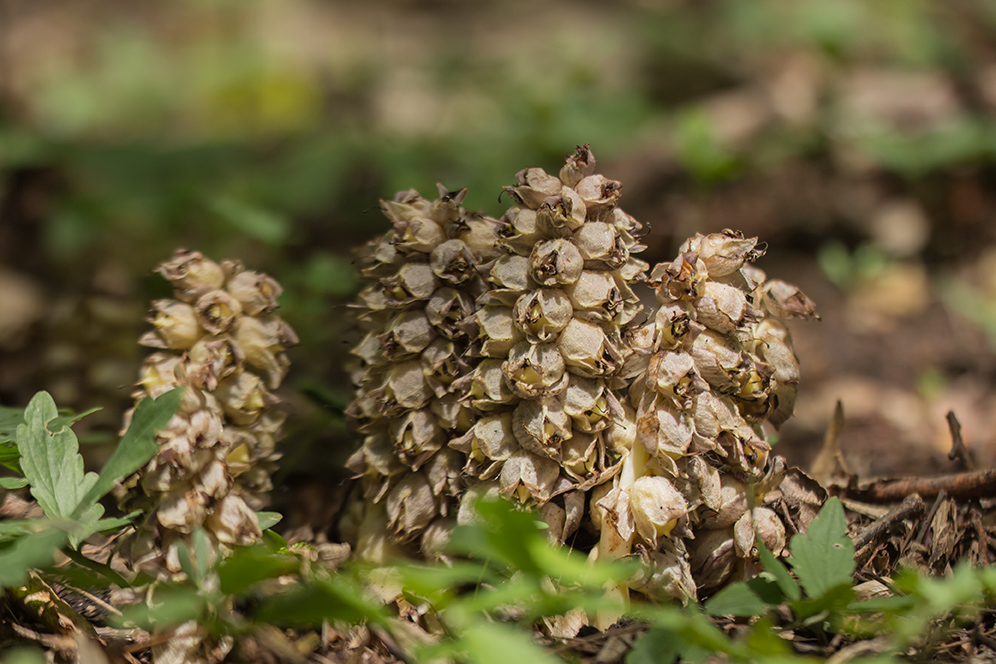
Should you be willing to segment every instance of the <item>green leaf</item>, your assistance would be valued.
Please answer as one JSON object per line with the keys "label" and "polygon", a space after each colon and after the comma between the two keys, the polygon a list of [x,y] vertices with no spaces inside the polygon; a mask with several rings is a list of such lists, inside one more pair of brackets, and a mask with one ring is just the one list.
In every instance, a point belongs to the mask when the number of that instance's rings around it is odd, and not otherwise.
{"label": "green leaf", "polygon": [[206,602],[197,589],[189,585],[183,586],[164,585],[156,589],[150,604],[135,605],[123,608],[121,617],[109,616],[111,622],[120,627],[132,627],[132,623],[146,630],[159,629],[164,630],[191,620],[197,620],[203,615]]}
{"label": "green leaf", "polygon": [[13,490],[22,488],[28,485],[28,479],[15,477],[0,477],[0,489]]}
{"label": "green leaf", "polygon": [[300,566],[300,558],[292,554],[275,552],[265,545],[259,545],[238,549],[220,564],[218,571],[221,591],[227,595],[235,595],[246,591],[258,582],[294,572]]}
{"label": "green leaf", "polygon": [[283,518],[282,514],[275,512],[257,512],[256,514],[261,530],[267,530],[271,528],[281,521]]}
{"label": "green leaf", "polygon": [[707,613],[713,616],[723,616],[752,617],[761,615],[767,610],[768,606],[746,583],[734,583],[724,588],[718,593],[707,601],[704,606]]}
{"label": "green leaf", "polygon": [[[47,426],[59,416],[56,407],[50,395],[43,391],[35,395],[25,410],[25,422],[17,427],[16,438],[24,473],[31,486],[31,493],[49,517],[55,519],[76,519],[84,523],[95,522],[103,514],[103,507],[98,504],[84,506],[77,515],[76,508],[80,506],[82,499],[97,482],[97,473],[84,473],[82,456],[78,452],[78,442],[72,430],[64,427],[52,432]],[[78,543],[73,536],[73,546]]]}
{"label": "green leaf", "polygon": [[54,562],[56,554],[67,542],[67,534],[59,529],[49,528],[20,538],[8,547],[0,551],[0,588],[8,588],[23,584],[26,580],[30,569],[49,566]]}
{"label": "green leaf", "polygon": [[156,434],[165,427],[178,410],[183,394],[183,388],[176,388],[154,399],[148,398],[141,400],[134,411],[131,423],[112,455],[105,464],[96,482],[83,498],[80,504],[80,510],[88,509],[110,491],[117,480],[128,476],[143,466],[154,456],[158,449]]}
{"label": "green leaf", "polygon": [[470,525],[454,528],[448,548],[455,553],[499,561],[525,574],[535,577],[543,576],[545,571],[534,556],[534,541],[539,540],[545,542],[545,537],[538,525],[534,514],[516,509],[508,500],[481,499],[476,503],[475,508],[480,520]]}
{"label": "green leaf", "polygon": [[770,616],[766,616],[752,625],[745,640],[746,644],[755,655],[755,659],[762,659],[758,655],[765,656],[764,661],[769,662],[771,657],[789,655],[790,651],[788,643],[781,637],[773,624]]}
{"label": "green leaf", "polygon": [[37,519],[18,519],[16,520],[6,520],[0,521],[0,542],[8,541],[38,530],[40,525],[45,521]]}
{"label": "green leaf", "polygon": [[10,441],[0,442],[0,465],[1,465],[19,474],[24,474],[20,467],[19,460],[20,456],[12,437]]}
{"label": "green leaf", "polygon": [[656,627],[652,627],[642,636],[634,642],[632,650],[628,653],[625,660],[626,664],[670,664],[676,660],[678,654],[680,639],[673,631]]}
{"label": "green leaf", "polygon": [[47,664],[48,660],[45,655],[41,650],[35,648],[21,647],[17,647],[5,653],[3,660],[3,664]]}
{"label": "green leaf", "polygon": [[815,615],[818,619],[831,613],[844,610],[853,600],[855,595],[850,580],[825,590],[821,595],[813,598],[807,598],[790,604],[798,618],[803,619],[804,624],[812,624],[811,618]]}
{"label": "green leaf", "polygon": [[78,421],[89,415],[90,415],[103,409],[99,407],[95,407],[78,414],[74,414],[65,410],[59,411],[66,414],[60,415],[52,420],[48,425],[48,429],[54,433],[60,429],[70,427]]}
{"label": "green leaf", "polygon": [[85,535],[80,535],[83,537],[96,532],[104,532],[118,530],[123,527],[132,523],[142,512],[140,511],[134,511],[122,517],[103,518],[88,524],[86,529],[84,529]]}
{"label": "green leaf", "polygon": [[23,409],[0,406],[0,443],[10,442],[14,440],[17,426],[24,422],[23,413]]}
{"label": "green leaf", "polygon": [[288,237],[291,229],[290,222],[285,216],[258,206],[251,205],[231,197],[225,196],[220,196],[209,202],[209,207],[222,219],[229,223],[241,233],[252,237],[270,245],[282,245]]}
{"label": "green leaf", "polygon": [[466,651],[468,660],[480,664],[507,664],[511,662],[527,662],[531,664],[562,664],[560,660],[534,642],[525,632],[516,630],[505,624],[487,622],[483,619],[469,625],[460,638],[459,649]]}
{"label": "green leaf", "polygon": [[368,597],[358,585],[340,574],[327,579],[321,579],[306,585],[300,585],[281,594],[270,596],[261,601],[254,615],[255,620],[283,626],[318,626],[327,620],[341,620],[352,623],[368,620],[380,623],[386,620],[386,613],[381,603]]}
{"label": "green leaf", "polygon": [[760,561],[765,572],[771,576],[779,588],[789,600],[798,601],[801,597],[801,591],[797,582],[793,579],[785,565],[773,555],[761,539],[757,536],[756,541]]}
{"label": "green leaf", "polygon": [[394,568],[400,579],[405,591],[429,600],[436,604],[440,602],[444,596],[449,596],[460,587],[471,585],[476,587],[485,584],[492,586],[501,583],[501,578],[479,562],[454,560],[450,565],[442,565],[411,563],[398,566]]}
{"label": "green leaf", "polygon": [[845,518],[843,508],[838,498],[832,497],[825,504],[816,518],[811,523],[806,534],[796,534],[792,539],[790,545],[792,556],[791,563],[803,588],[811,598],[819,598],[842,584],[851,584],[855,565],[853,559],[855,551],[853,543],[847,535]]}

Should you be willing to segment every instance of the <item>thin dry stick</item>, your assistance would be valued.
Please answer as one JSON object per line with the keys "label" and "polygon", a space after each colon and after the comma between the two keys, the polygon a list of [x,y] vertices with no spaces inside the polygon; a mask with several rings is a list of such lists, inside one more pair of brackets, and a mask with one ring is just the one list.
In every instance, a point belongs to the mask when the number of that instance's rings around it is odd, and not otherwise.
{"label": "thin dry stick", "polygon": [[964,444],[961,429],[961,425],[953,411],[949,411],[946,417],[952,438],[952,448],[948,455],[949,460],[956,460],[960,461],[966,471],[976,471],[977,465],[971,452]]}
{"label": "thin dry stick", "polygon": [[888,502],[901,500],[912,494],[917,493],[924,498],[933,498],[943,491],[953,498],[959,499],[996,497],[996,470],[991,469],[984,471],[966,472],[931,478],[910,478],[880,481],[866,488],[846,491],[848,494],[859,499],[874,502]]}
{"label": "thin dry stick", "polygon": [[916,517],[923,513],[926,506],[919,494],[911,494],[902,503],[865,528],[855,537],[854,542],[856,551],[855,562],[860,567],[870,558],[875,549],[875,544],[888,535],[894,526],[908,518]]}
{"label": "thin dry stick", "polygon": [[860,531],[854,540],[855,548],[859,550],[871,544],[880,538],[892,528],[895,524],[908,518],[919,516],[925,509],[925,503],[918,494],[913,494],[906,497],[902,503]]}

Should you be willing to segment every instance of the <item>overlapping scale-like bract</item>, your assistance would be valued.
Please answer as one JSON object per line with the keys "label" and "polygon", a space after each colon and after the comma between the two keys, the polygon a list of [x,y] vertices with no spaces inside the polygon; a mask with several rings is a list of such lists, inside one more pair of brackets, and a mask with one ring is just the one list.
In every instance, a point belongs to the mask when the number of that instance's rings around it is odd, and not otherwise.
{"label": "overlapping scale-like bract", "polygon": [[292,329],[274,313],[282,287],[269,276],[244,269],[238,261],[213,262],[196,251],[179,250],[157,270],[174,286],[173,298],[153,302],[152,329],[140,338],[140,344],[156,349],[144,362],[135,399],[154,398],[177,387],[185,388],[180,410],[157,437],[160,447],[155,457],[123,484],[120,498],[125,510],[140,509],[147,516],[125,540],[120,551],[131,564],[160,577],[180,572],[177,543],[186,541],[197,528],[203,528],[219,549],[256,542],[261,534],[256,512],[265,507],[285,415],[273,408],[279,401],[274,395],[290,365],[284,350],[298,341]]}

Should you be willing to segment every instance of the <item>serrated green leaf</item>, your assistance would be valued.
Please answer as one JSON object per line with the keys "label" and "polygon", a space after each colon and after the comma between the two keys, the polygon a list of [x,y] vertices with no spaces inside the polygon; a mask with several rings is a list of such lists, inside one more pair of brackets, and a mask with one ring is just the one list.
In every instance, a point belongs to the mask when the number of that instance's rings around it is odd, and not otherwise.
{"label": "serrated green leaf", "polygon": [[[96,483],[98,477],[96,473],[84,473],[82,456],[78,452],[78,441],[70,428],[61,428],[52,432],[47,426],[58,417],[58,411],[50,395],[43,391],[35,395],[25,410],[25,422],[17,427],[16,435],[17,445],[23,471],[31,487],[31,493],[49,517],[55,519],[75,519],[82,523],[95,522],[103,513],[103,507],[98,504],[84,506],[79,515],[75,513],[83,498]],[[70,537],[74,547],[79,543],[76,537]]]}
{"label": "serrated green leaf", "polygon": [[818,515],[810,524],[807,533],[794,535],[790,543],[790,550],[792,554],[791,564],[803,588],[810,598],[819,598],[833,589],[843,584],[851,584],[854,570],[854,546],[846,532],[846,521],[842,505],[838,498],[832,497],[825,504]]}
{"label": "serrated green leaf", "polygon": [[634,642],[632,649],[627,655],[625,659],[626,664],[670,664],[676,660],[678,653],[680,641],[673,631],[652,627],[642,636]]}
{"label": "serrated green leaf", "polygon": [[725,587],[705,603],[704,608],[709,615],[716,616],[723,616],[728,615],[740,617],[752,617],[762,615],[769,607],[746,583],[735,583]]}
{"label": "serrated green leaf", "polygon": [[281,521],[284,517],[278,512],[256,512],[256,514],[259,524],[261,530],[267,530],[271,528]]}
{"label": "serrated green leaf", "polygon": [[801,597],[801,591],[797,582],[793,579],[785,565],[779,560],[774,555],[766,546],[759,536],[756,541],[760,561],[765,572],[771,576],[779,588],[789,600],[798,601]]}
{"label": "serrated green leaf", "polygon": [[0,551],[0,588],[7,588],[23,584],[27,578],[29,569],[49,566],[54,562],[56,554],[66,543],[68,537],[66,533],[57,529],[50,528],[19,538],[8,547]]}
{"label": "serrated green leaf", "polygon": [[85,510],[98,501],[112,489],[116,481],[129,475],[143,466],[154,456],[158,449],[156,434],[165,427],[178,410],[183,393],[183,388],[176,388],[154,399],[148,398],[142,400],[138,403],[128,429],[104,466],[96,482],[81,500],[80,509]]}

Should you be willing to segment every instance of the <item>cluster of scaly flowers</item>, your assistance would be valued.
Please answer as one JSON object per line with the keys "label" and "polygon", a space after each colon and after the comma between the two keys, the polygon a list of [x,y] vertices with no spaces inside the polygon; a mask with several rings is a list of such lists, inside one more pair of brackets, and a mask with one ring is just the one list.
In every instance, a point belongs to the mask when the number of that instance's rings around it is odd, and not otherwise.
{"label": "cluster of scaly flowers", "polygon": [[375,282],[361,293],[361,322],[367,334],[353,352],[360,360],[353,377],[359,391],[348,412],[359,420],[364,443],[346,465],[363,479],[364,502],[353,526],[359,554],[369,558],[381,558],[392,544],[418,540],[424,550],[432,550],[448,530],[444,523],[453,516],[456,500],[463,492],[461,455],[447,444],[474,425],[475,416],[460,387],[471,373],[478,330],[474,320],[475,302],[487,289],[485,278],[497,251],[495,247],[497,220],[467,211],[461,205],[467,190],[451,192],[440,186],[440,198],[430,202],[411,189],[380,205],[394,229],[367,245],[363,253],[362,274]]}
{"label": "cluster of scaly flowers", "polygon": [[[516,204],[497,222],[466,215],[450,193],[431,203],[408,191],[383,207],[396,228],[369,246],[364,273],[377,281],[362,294],[369,334],[354,352],[363,360],[353,412],[367,437],[349,465],[366,482],[365,528],[361,528],[359,551],[384,553],[384,542],[421,540],[422,554],[437,554],[451,521],[472,518],[471,503],[482,494],[498,494],[537,507],[553,538],[565,541],[583,526],[599,538],[591,557],[609,560],[635,554],[647,562],[646,573],[613,592],[691,598],[756,571],[755,534],[775,553],[785,546],[785,527],[763,500],[785,477],[785,461],[771,454],[764,427],[778,427],[792,414],[800,371],[782,317],[817,318],[812,302],[795,287],[767,277],[749,263],[764,254],[756,239],[728,231],[688,239],[673,262],[659,265],[646,277],[647,264],[637,259],[639,223],[617,207],[621,185],[594,173],[595,160],[585,145],[569,156],[558,177],[533,167],[519,172],[517,185],[504,188]],[[645,321],[635,322],[642,308],[631,286],[643,280],[655,289],[659,305]]]}
{"label": "cluster of scaly flowers", "polygon": [[463,472],[477,480],[470,497],[489,490],[538,507],[554,538],[565,540],[579,528],[586,510],[585,492],[611,478],[623,456],[619,439],[632,429],[633,412],[620,402],[621,372],[629,352],[622,337],[641,307],[629,284],[643,277],[648,265],[632,256],[643,248],[634,236],[641,224],[617,207],[621,184],[594,173],[596,162],[586,145],[569,156],[558,177],[533,167],[517,173],[517,185],[504,188],[517,204],[506,212],[498,231],[499,256],[490,270],[489,290],[478,299],[476,314],[480,360],[461,388],[479,416],[467,434],[448,443],[464,454]]}
{"label": "cluster of scaly flowers", "polygon": [[748,263],[763,253],[756,240],[731,230],[688,239],[673,262],[656,266],[648,283],[655,287],[659,308],[630,340],[638,355],[629,397],[637,412],[637,442],[610,490],[596,501],[595,515],[603,532],[598,554],[612,559],[636,551],[653,570],[634,585],[646,594],[695,599],[697,589],[707,591],[754,572],[755,534],[777,555],[785,545],[785,528],[775,512],[762,505],[764,496],[778,486],[785,474],[784,460],[772,455],[762,424],[780,425],[792,415],[800,372],[787,327],[778,319],[792,317],[817,319],[812,303],[797,287],[772,279]]}
{"label": "cluster of scaly flowers", "polygon": [[145,517],[132,536],[126,539],[120,551],[132,565],[158,576],[180,572],[177,543],[187,541],[195,530],[202,527],[220,552],[231,546],[252,544],[262,535],[255,511],[265,506],[284,414],[272,408],[279,401],[271,392],[279,386],[289,367],[284,348],[297,342],[294,331],[273,312],[282,289],[271,277],[245,269],[238,261],[213,262],[195,251],[178,250],[172,258],[157,269],[174,287],[174,298],[154,301],[153,329],[141,337],[140,344],[157,349],[143,363],[136,400],[158,396],[177,387],[185,388],[179,411],[157,437],[160,446],[155,458],[125,482],[121,493],[122,508],[143,510]]}

